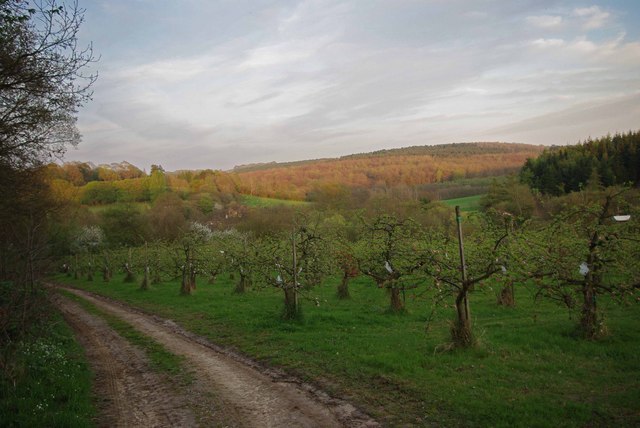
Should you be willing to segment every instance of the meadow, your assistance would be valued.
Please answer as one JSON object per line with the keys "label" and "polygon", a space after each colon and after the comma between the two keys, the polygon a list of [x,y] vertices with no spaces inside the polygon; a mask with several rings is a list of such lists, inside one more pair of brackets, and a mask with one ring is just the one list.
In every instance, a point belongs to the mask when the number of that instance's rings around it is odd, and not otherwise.
{"label": "meadow", "polygon": [[168,282],[154,286],[148,291],[140,291],[137,284],[125,284],[119,276],[110,282],[78,280],[59,274],[55,280],[124,301],[143,310],[178,322],[186,328],[219,344],[231,347],[267,365],[279,366],[305,380],[318,384],[329,392],[349,399],[387,426],[637,426],[640,422],[640,363],[637,356],[640,352],[640,314],[635,306],[617,306],[603,298],[600,302],[609,330],[609,335],[597,341],[582,340],[573,335],[577,315],[546,301],[534,302],[532,288],[516,285],[516,306],[512,308],[497,306],[495,289],[489,286],[473,292],[471,300],[474,329],[481,342],[472,349],[448,350],[450,320],[455,316],[450,306],[433,307],[429,293],[423,290],[406,297],[407,313],[389,314],[387,294],[365,278],[357,278],[350,284],[351,300],[340,300],[334,295],[338,279],[329,280],[305,294],[302,322],[281,320],[282,291],[270,288],[253,288],[242,294],[233,293],[235,280],[224,274],[213,285],[201,280],[191,296],[179,296],[180,282]]}
{"label": "meadow", "polygon": [[473,212],[480,211],[481,207],[481,200],[484,195],[480,194],[466,197],[442,200],[444,203],[451,207],[460,206],[461,211],[469,212]]}
{"label": "meadow", "polygon": [[251,195],[241,195],[240,199],[242,204],[251,207],[256,207],[261,208],[277,206],[282,205],[294,207],[299,207],[308,206],[311,204],[305,201],[270,198]]}

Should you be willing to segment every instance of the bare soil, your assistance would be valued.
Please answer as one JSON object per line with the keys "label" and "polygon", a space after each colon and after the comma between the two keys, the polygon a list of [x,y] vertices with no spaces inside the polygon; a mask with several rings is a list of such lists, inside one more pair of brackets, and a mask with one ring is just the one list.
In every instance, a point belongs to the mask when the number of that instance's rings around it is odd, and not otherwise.
{"label": "bare soil", "polygon": [[195,385],[190,385],[186,392],[174,384],[170,385],[150,370],[143,353],[134,349],[107,326],[104,322],[90,315],[75,304],[59,296],[55,298],[84,346],[97,374],[96,394],[104,399],[104,411],[99,426],[197,426],[282,427],[375,427],[380,425],[347,402],[330,396],[314,386],[300,381],[279,370],[262,366],[246,357],[215,345],[203,338],[189,333],[172,321],[149,315],[118,302],[77,289],[64,288],[101,309],[127,322],[140,332],[154,339],[172,353],[185,357],[186,364],[193,370]]}

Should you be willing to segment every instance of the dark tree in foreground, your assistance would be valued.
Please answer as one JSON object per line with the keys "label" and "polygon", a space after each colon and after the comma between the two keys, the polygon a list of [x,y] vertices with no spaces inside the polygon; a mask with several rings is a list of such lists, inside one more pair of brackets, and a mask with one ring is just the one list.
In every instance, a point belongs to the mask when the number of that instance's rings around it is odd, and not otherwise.
{"label": "dark tree in foreground", "polygon": [[83,11],[74,4],[70,7],[54,0],[27,2],[19,0],[0,0],[0,157],[5,167],[18,168],[32,167],[64,153],[67,145],[76,145],[81,138],[75,126],[77,109],[91,97],[91,84],[95,81],[96,75],[87,72],[88,66],[95,61],[91,46],[79,48],[77,44],[79,30],[83,20]]}
{"label": "dark tree in foreground", "polygon": [[[37,279],[43,268],[47,253],[47,229],[58,208],[47,196],[46,184],[38,169],[46,161],[63,153],[67,144],[76,145],[80,138],[75,126],[75,112],[91,95],[90,88],[96,76],[84,72],[94,59],[90,48],[80,50],[77,45],[77,35],[83,19],[82,11],[74,6],[68,7],[52,0],[29,2],[18,0],[0,0],[0,195],[0,282],[13,285],[5,288],[10,296],[0,296],[0,333],[6,333],[6,325],[25,325]],[[9,334],[2,334],[0,340],[7,338]]]}

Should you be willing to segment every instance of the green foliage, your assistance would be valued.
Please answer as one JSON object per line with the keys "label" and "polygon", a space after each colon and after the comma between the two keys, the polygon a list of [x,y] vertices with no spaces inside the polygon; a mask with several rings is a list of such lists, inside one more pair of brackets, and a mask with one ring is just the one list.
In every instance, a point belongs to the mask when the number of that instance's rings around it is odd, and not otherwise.
{"label": "green foliage", "polygon": [[604,186],[621,185],[632,183],[637,186],[640,182],[640,131],[608,136],[573,146],[546,149],[537,159],[528,159],[521,172],[521,180],[531,187],[545,194],[558,195],[580,190],[588,184],[595,170],[599,179]]}
{"label": "green foliage", "polygon": [[139,209],[133,205],[127,204],[125,205],[115,205],[108,208],[101,212],[101,223],[107,241],[112,248],[124,246],[136,246],[141,245],[148,233],[148,228],[143,216]]}
{"label": "green foliage", "polygon": [[148,179],[148,188],[149,194],[151,201],[155,201],[161,194],[165,193],[168,189],[168,185],[166,176],[163,169],[160,166],[154,169],[152,165],[152,170],[149,178]]}
{"label": "green foliage", "polygon": [[419,224],[409,219],[401,220],[388,215],[384,215],[377,218],[370,224],[364,225],[363,237],[354,247],[354,255],[358,262],[358,266],[360,271],[374,280],[379,288],[385,288],[389,293],[391,298],[389,307],[392,312],[403,312],[405,307],[406,295],[407,290],[411,290],[427,283],[427,277],[423,268],[429,259],[430,236],[426,234]]}
{"label": "green foliage", "polygon": [[487,194],[483,196],[479,202],[485,211],[492,210],[502,214],[507,213],[520,220],[527,219],[531,217],[536,207],[536,201],[532,192],[528,186],[519,182],[515,176],[510,176],[503,180],[494,180]]}
{"label": "green foliage", "polygon": [[88,205],[103,204],[111,204],[117,202],[119,199],[119,190],[113,182],[105,182],[93,181],[84,186],[80,200],[84,204]]}
{"label": "green foliage", "polygon": [[323,278],[331,272],[332,268],[331,261],[330,244],[319,232],[318,226],[305,221],[297,225],[290,233],[267,236],[261,240],[256,269],[264,283],[283,290],[285,296],[283,315],[284,319],[301,319],[301,308],[299,304],[299,294],[304,291],[308,291],[320,284]]}
{"label": "green foliage", "polygon": [[[539,295],[554,300],[571,309],[580,310],[580,334],[588,338],[596,338],[606,332],[598,302],[603,294],[623,302],[633,301],[640,285],[640,266],[639,257],[640,229],[639,225],[640,215],[637,202],[633,203],[624,197],[627,193],[633,197],[628,189],[609,188],[603,191],[583,191],[580,195],[583,199],[581,203],[569,206],[554,218],[552,224],[542,224],[520,237],[523,241],[518,247],[521,267],[525,276],[535,278]],[[620,214],[631,215],[627,221],[617,222],[613,216]]]}

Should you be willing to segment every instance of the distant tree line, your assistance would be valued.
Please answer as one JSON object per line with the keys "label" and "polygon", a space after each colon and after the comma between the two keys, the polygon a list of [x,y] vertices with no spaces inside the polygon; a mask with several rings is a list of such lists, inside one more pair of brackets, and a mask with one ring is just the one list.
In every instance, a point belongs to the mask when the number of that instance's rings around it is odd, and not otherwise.
{"label": "distant tree line", "polygon": [[523,182],[544,194],[559,195],[581,190],[591,181],[606,186],[632,184],[637,187],[640,183],[640,130],[626,133],[603,137],[572,146],[548,148],[536,159],[529,158],[523,167],[520,175]]}

